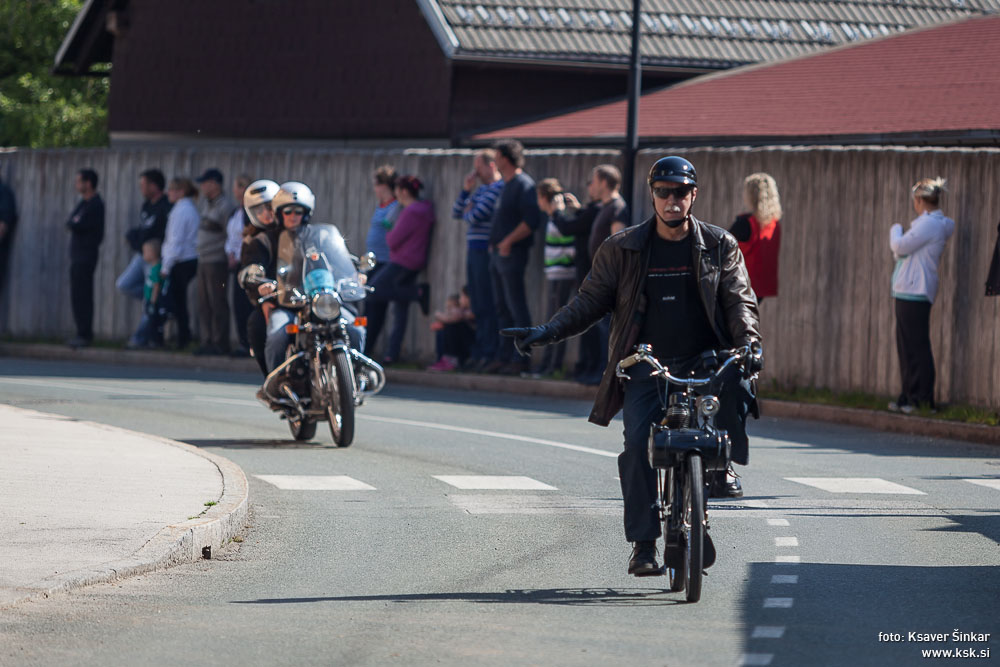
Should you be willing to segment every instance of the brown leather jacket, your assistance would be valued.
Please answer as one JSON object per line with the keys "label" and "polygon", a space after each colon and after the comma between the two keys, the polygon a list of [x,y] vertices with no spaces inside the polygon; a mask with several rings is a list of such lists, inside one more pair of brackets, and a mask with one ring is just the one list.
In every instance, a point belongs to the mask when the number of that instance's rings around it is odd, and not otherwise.
{"label": "brown leather jacket", "polygon": [[[626,229],[604,240],[594,257],[591,270],[574,299],[556,313],[546,325],[549,335],[547,342],[555,342],[582,333],[610,312],[609,358],[589,420],[605,427],[624,404],[624,388],[615,375],[616,364],[636,346],[646,310],[644,283],[647,272],[651,234],[655,233],[655,216],[640,224]],[[740,346],[760,339],[757,300],[751,289],[743,258],[735,238],[723,229],[692,218],[693,260],[702,301],[722,347]]]}

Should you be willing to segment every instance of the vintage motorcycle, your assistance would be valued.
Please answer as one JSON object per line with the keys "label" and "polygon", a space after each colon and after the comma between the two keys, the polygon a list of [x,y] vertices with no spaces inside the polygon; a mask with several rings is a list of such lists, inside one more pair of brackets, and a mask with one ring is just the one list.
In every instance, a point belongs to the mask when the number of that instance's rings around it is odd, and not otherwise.
{"label": "vintage motorcycle", "polygon": [[[262,387],[263,402],[288,421],[292,436],[298,441],[314,438],[319,421],[327,421],[335,444],[340,448],[352,444],[355,428],[355,410],[366,398],[381,391],[385,383],[385,369],[359,351],[363,344],[365,319],[357,317],[356,306],[366,297],[367,291],[358,271],[368,271],[376,265],[374,255],[369,253],[359,259],[350,254],[342,235],[334,225],[312,223],[293,230],[282,231],[278,242],[276,291],[260,300],[274,299],[279,307],[294,312],[294,318],[285,328],[292,337],[284,361],[267,376]],[[245,267],[244,282],[259,284],[270,282],[262,265]]]}

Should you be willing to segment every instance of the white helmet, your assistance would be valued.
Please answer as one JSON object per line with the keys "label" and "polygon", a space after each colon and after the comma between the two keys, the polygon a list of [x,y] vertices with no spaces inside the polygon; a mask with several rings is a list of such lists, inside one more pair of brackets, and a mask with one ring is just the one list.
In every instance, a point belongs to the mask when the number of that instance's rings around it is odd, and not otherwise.
{"label": "white helmet", "polygon": [[252,225],[261,229],[266,229],[274,225],[274,221],[267,225],[258,218],[254,208],[262,204],[269,204],[280,189],[276,182],[265,179],[255,181],[248,186],[243,197],[243,203],[244,209]]}
{"label": "white helmet", "polygon": [[279,222],[283,222],[283,218],[281,214],[281,209],[286,206],[295,204],[305,208],[306,212],[302,220],[303,225],[308,222],[315,205],[315,197],[309,187],[302,183],[291,181],[281,185],[279,190],[272,200],[272,206],[277,216]]}

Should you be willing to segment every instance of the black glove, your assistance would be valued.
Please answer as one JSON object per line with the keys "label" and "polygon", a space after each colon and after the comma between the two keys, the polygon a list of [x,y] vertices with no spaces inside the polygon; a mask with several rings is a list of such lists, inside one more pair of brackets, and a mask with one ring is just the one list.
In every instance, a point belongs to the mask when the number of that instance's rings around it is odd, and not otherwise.
{"label": "black glove", "polygon": [[763,352],[761,344],[758,340],[751,342],[751,353],[747,358],[746,366],[748,374],[751,374],[759,372],[763,369]]}
{"label": "black glove", "polygon": [[524,356],[530,356],[530,350],[532,346],[540,346],[548,344],[554,341],[555,337],[546,325],[531,327],[518,327],[506,328],[499,330],[501,335],[514,338],[515,347],[520,354]]}

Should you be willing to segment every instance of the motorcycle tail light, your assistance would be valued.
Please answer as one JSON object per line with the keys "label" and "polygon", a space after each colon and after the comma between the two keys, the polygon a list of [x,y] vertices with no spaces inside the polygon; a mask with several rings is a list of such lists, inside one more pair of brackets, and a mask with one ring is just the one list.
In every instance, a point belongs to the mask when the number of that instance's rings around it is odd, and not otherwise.
{"label": "motorcycle tail light", "polygon": [[354,323],[355,326],[363,327],[367,327],[367,317],[359,317],[355,318]]}
{"label": "motorcycle tail light", "polygon": [[296,324],[289,324],[284,327],[287,334],[295,334],[299,333],[299,326]]}

